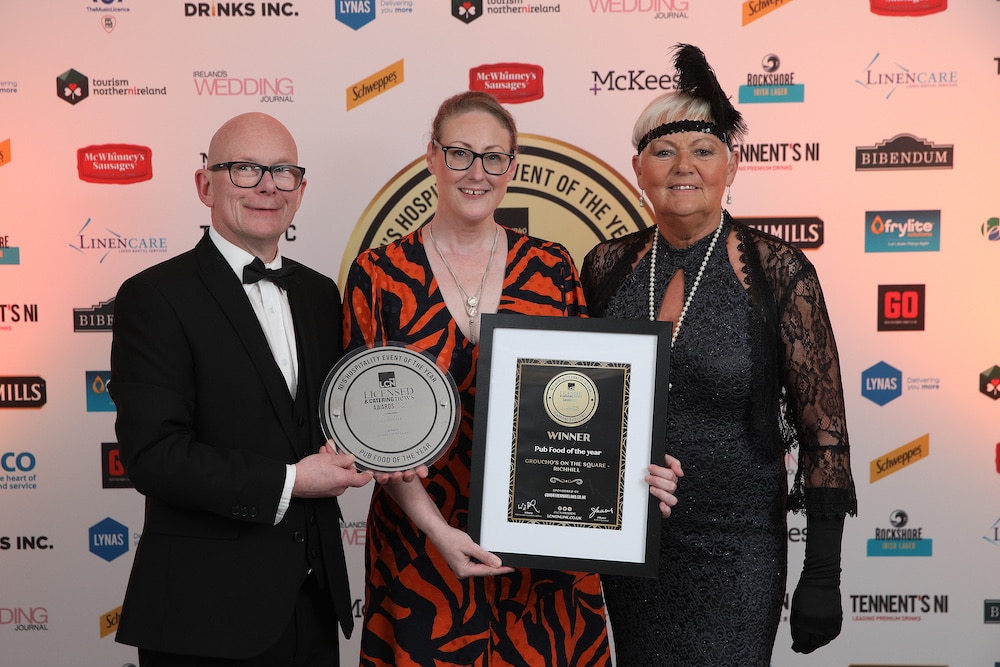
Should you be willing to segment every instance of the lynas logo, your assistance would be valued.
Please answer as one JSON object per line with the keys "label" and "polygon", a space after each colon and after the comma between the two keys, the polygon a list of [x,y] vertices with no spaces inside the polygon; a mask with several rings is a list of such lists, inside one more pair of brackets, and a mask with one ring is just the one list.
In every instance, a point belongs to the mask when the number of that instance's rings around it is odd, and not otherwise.
{"label": "lynas logo", "polygon": [[89,81],[87,77],[74,69],[70,69],[57,77],[57,95],[62,99],[70,104],[75,105],[89,97]]}
{"label": "lynas logo", "polygon": [[862,372],[862,395],[877,404],[883,406],[900,396],[902,391],[902,379],[901,372],[885,362],[881,361]]}
{"label": "lynas logo", "polygon": [[128,535],[128,530],[126,526],[108,517],[89,528],[89,549],[92,553],[109,562],[117,558],[127,552],[129,548]]}
{"label": "lynas logo", "polygon": [[482,0],[452,0],[452,16],[468,24],[480,17],[483,11],[483,4]]}
{"label": "lynas logo", "polygon": [[340,22],[354,30],[358,30],[366,25],[375,19],[375,0],[336,0],[336,20]]}

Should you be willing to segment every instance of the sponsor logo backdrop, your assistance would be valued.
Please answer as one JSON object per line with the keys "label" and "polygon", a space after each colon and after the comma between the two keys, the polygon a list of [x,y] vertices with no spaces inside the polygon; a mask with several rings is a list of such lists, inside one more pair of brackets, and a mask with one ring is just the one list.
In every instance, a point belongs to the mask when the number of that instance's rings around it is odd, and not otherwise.
{"label": "sponsor logo backdrop", "polygon": [[[1000,527],[1000,311],[993,288],[1000,252],[996,111],[1000,106],[1000,4],[997,0],[828,2],[741,0],[377,0],[210,2],[114,0],[63,0],[57,3],[4,2],[0,12],[8,55],[0,65],[0,472],[0,637],[4,664],[119,666],[137,661],[135,651],[112,640],[142,520],[142,499],[122,475],[105,388],[114,292],[127,276],[194,246],[209,218],[194,193],[192,172],[203,164],[210,134],[225,118],[251,109],[272,113],[292,128],[311,186],[282,251],[338,279],[359,248],[391,238],[425,221],[438,195],[421,161],[435,108],[444,97],[469,87],[489,90],[507,99],[525,137],[525,151],[502,218],[508,224],[566,243],[578,261],[594,242],[650,224],[636,202],[629,138],[633,120],[650,98],[675,86],[668,48],[679,40],[700,45],[751,125],[730,211],[805,248],[820,271],[840,345],[861,517],[847,521],[843,560],[844,630],[839,641],[811,656],[792,655],[785,612],[772,665],[923,664],[963,666],[1000,664]],[[367,494],[347,495],[343,531],[360,614]],[[790,588],[796,582],[804,546],[804,519],[789,518]],[[357,661],[357,639],[342,644],[345,665]],[[202,623],[194,600],[190,623]]]}

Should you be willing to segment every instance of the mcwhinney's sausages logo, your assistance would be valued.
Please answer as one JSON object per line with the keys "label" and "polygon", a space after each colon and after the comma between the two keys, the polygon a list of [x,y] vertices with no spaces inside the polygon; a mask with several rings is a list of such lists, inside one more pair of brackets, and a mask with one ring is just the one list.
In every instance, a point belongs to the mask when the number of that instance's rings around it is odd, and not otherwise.
{"label": "mcwhinney's sausages logo", "polygon": [[[617,172],[599,159],[567,143],[538,135],[520,134],[517,156],[507,193],[496,215],[497,222],[518,231],[565,245],[579,267],[588,251],[600,241],[618,237],[648,227],[652,222],[647,213],[638,207],[639,192]],[[425,157],[421,155],[397,174],[377,193],[360,218],[347,244],[338,283],[344,285],[352,261],[363,250],[388,244],[405,236],[430,220],[436,207],[438,195],[434,177],[426,168]]]}

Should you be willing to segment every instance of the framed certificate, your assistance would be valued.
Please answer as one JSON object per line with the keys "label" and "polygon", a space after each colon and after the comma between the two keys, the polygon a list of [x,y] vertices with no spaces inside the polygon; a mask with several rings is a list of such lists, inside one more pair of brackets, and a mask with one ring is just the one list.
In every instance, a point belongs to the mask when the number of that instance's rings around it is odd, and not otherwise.
{"label": "framed certificate", "polygon": [[660,511],[644,480],[649,463],[663,464],[671,322],[483,314],[479,356],[468,532],[482,547],[500,556],[505,565],[656,577],[659,553]]}

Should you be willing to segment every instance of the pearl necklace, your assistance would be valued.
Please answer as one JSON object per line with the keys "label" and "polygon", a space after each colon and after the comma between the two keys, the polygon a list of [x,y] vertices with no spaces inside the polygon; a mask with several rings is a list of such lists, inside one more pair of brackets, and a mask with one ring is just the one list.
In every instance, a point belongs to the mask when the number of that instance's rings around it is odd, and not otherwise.
{"label": "pearl necklace", "polygon": [[[709,260],[721,234],[724,220],[724,211],[720,217],[720,221],[704,257],[690,292],[683,305],[682,310],[676,324],[673,329],[671,340],[671,349],[676,340],[683,321],[701,281]],[[657,312],[654,306],[655,302],[655,287],[656,259],[658,246],[659,228],[657,227],[653,237],[651,252],[648,306],[649,321],[655,321]]]}
{"label": "pearl necklace", "polygon": [[495,233],[489,259],[485,269],[477,291],[474,295],[469,295],[463,287],[447,259],[436,242],[432,229],[432,225],[428,225],[427,229],[430,240],[452,278],[465,301],[465,309],[469,319],[469,340],[474,346],[476,342],[474,325],[486,279],[493,261],[499,236],[499,227],[494,225]]}

